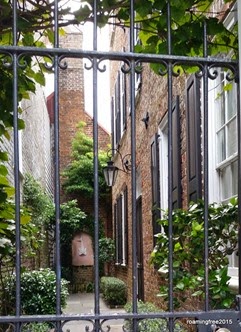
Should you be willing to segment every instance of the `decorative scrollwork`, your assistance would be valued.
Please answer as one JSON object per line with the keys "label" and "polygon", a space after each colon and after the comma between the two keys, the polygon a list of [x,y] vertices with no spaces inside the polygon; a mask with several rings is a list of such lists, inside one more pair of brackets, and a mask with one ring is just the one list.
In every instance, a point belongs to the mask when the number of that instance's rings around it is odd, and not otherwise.
{"label": "decorative scrollwork", "polygon": [[106,57],[104,57],[98,60],[97,61],[97,69],[100,70],[98,71],[102,73],[106,71],[106,64],[102,64],[103,61],[108,60]]}
{"label": "decorative scrollwork", "polygon": [[87,70],[89,70],[93,69],[93,58],[92,58],[89,56],[86,57],[86,58],[90,63],[90,65],[85,64],[87,63],[84,64],[84,68]]}
{"label": "decorative scrollwork", "polygon": [[229,82],[235,81],[236,83],[238,80],[238,69],[234,66],[231,64],[225,64],[227,63],[220,64],[214,63],[208,67],[208,77],[213,80],[217,78],[219,74],[218,68],[220,68],[224,71],[226,72],[225,79]]}
{"label": "decorative scrollwork", "polygon": [[103,324],[107,321],[109,320],[105,319],[100,323],[100,331],[103,332],[110,332],[111,330],[111,329],[110,325],[103,326]]}
{"label": "decorative scrollwork", "polygon": [[30,55],[23,54],[19,54],[17,58],[17,63],[18,67],[22,69],[26,69],[26,68],[28,65],[28,61],[26,59],[27,55],[28,56]]}
{"label": "decorative scrollwork", "polygon": [[[54,67],[54,63],[55,63],[54,59],[55,58],[49,55],[45,55],[44,57],[45,63],[44,61],[44,66],[48,71],[52,71],[52,70]],[[47,60],[48,59],[51,61],[47,62]]]}
{"label": "decorative scrollwork", "polygon": [[123,332],[128,332],[129,331],[125,325],[123,325],[122,328]]}
{"label": "decorative scrollwork", "polygon": [[[180,62],[174,62],[172,68],[172,73],[174,77],[178,77],[183,73],[185,73],[187,68],[188,68],[188,72],[192,72],[191,71],[195,74],[196,77],[201,78],[203,75],[203,65],[200,63],[192,63],[184,62],[186,63]],[[189,69],[193,68],[192,69],[192,70]]]}
{"label": "decorative scrollwork", "polygon": [[7,52],[0,51],[2,52],[2,54],[0,58],[2,62],[3,66],[3,67],[7,68],[11,68],[13,64],[13,55],[11,53]]}
{"label": "decorative scrollwork", "polygon": [[158,63],[160,67],[158,70],[158,74],[161,76],[165,76],[167,74],[168,70],[168,66],[167,62],[166,62],[162,60],[163,61],[158,62]]}
{"label": "decorative scrollwork", "polygon": [[121,71],[125,74],[126,74],[130,73],[131,69],[131,64],[130,60],[125,58],[124,60],[123,58],[123,63],[121,67]]}
{"label": "decorative scrollwork", "polygon": [[61,55],[58,59],[58,65],[60,69],[65,70],[68,68],[68,64],[66,60],[65,61],[66,56],[64,54],[62,57]]}
{"label": "decorative scrollwork", "polygon": [[212,65],[208,67],[208,78],[213,80],[217,78],[219,73],[219,71],[218,71],[216,66],[214,65]]}
{"label": "decorative scrollwork", "polygon": [[143,68],[141,60],[137,60],[136,62],[135,60],[135,66],[134,67],[135,73],[140,74],[142,73]]}
{"label": "decorative scrollwork", "polygon": [[[63,322],[61,326],[61,331],[64,331],[64,327],[67,329],[65,330],[71,332],[71,329],[66,324],[70,323],[75,322],[76,326],[78,323],[81,324],[80,326],[86,322],[85,331],[88,332],[94,332],[95,330],[95,325],[94,321],[90,320],[92,319],[85,319],[87,318],[80,320],[68,320]],[[88,324],[90,325],[87,325]]]}

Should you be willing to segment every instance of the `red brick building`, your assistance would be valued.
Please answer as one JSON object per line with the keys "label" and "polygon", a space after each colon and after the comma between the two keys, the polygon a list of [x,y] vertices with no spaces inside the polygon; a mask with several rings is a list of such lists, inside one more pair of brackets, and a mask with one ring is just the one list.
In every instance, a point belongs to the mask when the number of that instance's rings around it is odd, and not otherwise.
{"label": "red brick building", "polygon": [[[157,296],[163,276],[150,262],[150,257],[155,245],[155,234],[161,231],[156,221],[168,207],[168,174],[170,170],[168,166],[168,125],[167,112],[168,106],[167,77],[155,74],[150,68],[148,64],[142,64],[142,73],[135,72],[136,152],[136,210],[137,228],[135,229],[137,241],[138,298],[146,301],[150,301],[161,306],[161,300]],[[203,92],[202,81],[195,75],[183,75],[178,77],[173,77],[172,88],[172,152],[172,202],[173,208],[187,208],[189,201],[196,201],[203,196],[202,188],[203,178]],[[233,183],[237,174],[237,136],[234,129],[229,142],[223,131],[227,130],[228,122],[217,128],[218,114],[233,109],[232,126],[235,126],[237,119],[237,110],[236,83],[231,91],[222,93],[223,75],[220,70],[221,79],[210,80],[209,97],[209,108],[216,110],[212,114],[209,125],[209,172],[209,202],[227,202],[229,198],[237,195],[237,188],[234,184],[227,190],[227,183]],[[112,188],[113,210],[113,222],[114,236],[116,240],[116,275],[127,283],[129,292],[129,299],[131,299],[132,285],[132,261],[133,257],[132,248],[132,214],[131,199],[132,191],[130,174],[118,172],[117,180]],[[131,146],[130,85],[130,75],[123,73],[122,68],[126,64],[112,61],[111,65],[112,127],[112,146],[119,151],[113,155],[113,160],[115,167],[122,168],[120,153],[122,158],[127,155],[130,161]],[[111,48],[115,51],[128,51],[129,30],[115,26],[111,33]],[[236,283],[237,263],[230,257],[230,272],[234,284]],[[224,155],[224,145],[234,144],[231,152]],[[222,134],[226,137],[222,143],[220,138]],[[236,15],[234,10],[230,15]],[[217,98],[221,93],[221,99]],[[221,104],[226,105],[222,109]]]}
{"label": "red brick building", "polygon": [[[60,69],[59,82],[59,110],[60,132],[60,173],[70,164],[71,160],[72,142],[77,131],[77,125],[81,122],[85,122],[85,133],[92,138],[93,136],[93,117],[85,111],[84,86],[84,82],[83,59],[78,59],[69,58],[65,60],[67,64],[67,69]],[[82,44],[82,39],[83,37],[81,32],[70,32],[72,33],[67,33],[60,39],[61,47],[68,48],[80,48]],[[100,124],[98,128],[99,140],[99,148],[102,150],[107,150],[110,143],[110,135]],[[86,201],[85,197],[77,197],[81,208],[87,212],[93,212],[93,206],[92,202]],[[48,107],[51,120],[53,121],[54,97],[53,92],[48,98]],[[105,220],[108,219],[109,212],[106,213],[103,208],[102,214]],[[63,196],[61,200],[66,200]]]}

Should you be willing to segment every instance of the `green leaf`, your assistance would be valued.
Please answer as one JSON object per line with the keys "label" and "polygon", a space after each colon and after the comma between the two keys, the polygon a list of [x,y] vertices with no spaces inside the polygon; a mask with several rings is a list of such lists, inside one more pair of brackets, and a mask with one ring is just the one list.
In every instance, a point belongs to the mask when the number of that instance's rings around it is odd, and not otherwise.
{"label": "green leaf", "polygon": [[45,85],[45,77],[43,73],[41,72],[37,72],[34,76],[34,80],[38,83],[43,86]]}
{"label": "green leaf", "polygon": [[8,156],[7,152],[4,152],[0,151],[0,160],[4,161],[8,161]]}

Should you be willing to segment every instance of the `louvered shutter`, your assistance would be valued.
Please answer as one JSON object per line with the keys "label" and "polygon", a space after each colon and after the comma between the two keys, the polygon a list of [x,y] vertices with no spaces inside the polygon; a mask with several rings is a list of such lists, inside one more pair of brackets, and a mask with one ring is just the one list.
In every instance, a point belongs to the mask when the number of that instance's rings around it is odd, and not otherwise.
{"label": "louvered shutter", "polygon": [[197,201],[201,196],[201,121],[200,98],[200,82],[198,78],[193,74],[187,81],[186,90],[186,107],[187,129],[187,187],[188,201]]}
{"label": "louvered shutter", "polygon": [[172,108],[172,133],[173,155],[173,181],[172,186],[173,184],[172,192],[173,208],[181,208],[182,204],[181,189],[181,164],[180,135],[180,122],[179,101],[179,96],[177,96]]}
{"label": "louvered shutter", "polygon": [[151,168],[152,200],[152,215],[153,235],[154,235],[159,232],[160,232],[161,228],[157,221],[160,217],[160,184],[159,163],[159,153],[158,138],[158,134],[155,134],[151,144]]}

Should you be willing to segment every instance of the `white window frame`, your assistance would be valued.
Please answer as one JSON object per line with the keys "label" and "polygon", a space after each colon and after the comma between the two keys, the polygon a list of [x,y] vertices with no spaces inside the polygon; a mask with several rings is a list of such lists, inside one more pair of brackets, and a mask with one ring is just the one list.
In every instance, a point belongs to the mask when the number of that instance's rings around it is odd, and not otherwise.
{"label": "white window frame", "polygon": [[[234,194],[230,197],[222,197],[221,174],[224,168],[236,161],[238,157],[237,150],[231,155],[221,162],[218,162],[217,149],[218,149],[217,130],[217,112],[220,111],[222,102],[221,98],[223,98],[225,104],[224,107],[226,112],[228,106],[227,104],[227,97],[229,91],[223,90],[223,86],[228,83],[225,78],[222,82],[222,77],[221,70],[217,68],[218,72],[217,80],[209,80],[209,92],[208,96],[209,100],[209,106],[208,141],[210,142],[209,147],[209,203],[225,203],[232,197],[237,196]],[[238,267],[234,265],[234,256],[236,253],[231,254],[233,255],[228,256],[229,262],[228,274],[231,277],[230,282],[230,287],[237,288],[238,284]],[[235,93],[237,86],[233,81],[233,88]],[[228,121],[224,120],[224,126],[227,126]],[[236,119],[237,124],[237,111],[235,115]]]}
{"label": "white window frame", "polygon": [[162,216],[163,218],[164,212],[168,207],[168,153],[168,121],[167,116],[165,116],[160,125],[158,131],[159,154],[159,164],[160,186],[160,198],[161,214],[161,218]]}

